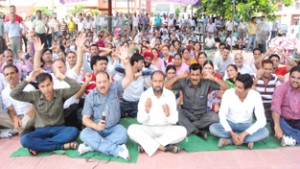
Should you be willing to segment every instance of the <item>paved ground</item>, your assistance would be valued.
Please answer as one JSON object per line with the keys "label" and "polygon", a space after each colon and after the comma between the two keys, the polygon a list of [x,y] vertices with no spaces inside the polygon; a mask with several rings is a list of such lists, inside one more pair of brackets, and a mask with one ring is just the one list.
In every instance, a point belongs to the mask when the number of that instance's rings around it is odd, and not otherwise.
{"label": "paved ground", "polygon": [[107,163],[100,161],[87,162],[83,159],[75,159],[69,158],[64,155],[53,155],[46,157],[22,157],[10,158],[9,156],[20,147],[19,137],[15,137],[11,139],[0,139],[0,169],[78,169],[90,169],[94,168],[103,169],[116,169],[120,168],[133,169],[182,169],[186,168],[191,169],[197,169],[201,168],[210,169],[300,169],[300,163],[299,159],[300,155],[300,147],[291,147],[274,149],[258,150],[240,150],[220,151],[189,153],[183,151],[178,154],[173,154],[158,152],[151,158],[144,154],[140,154],[136,164],[132,164],[112,162]]}

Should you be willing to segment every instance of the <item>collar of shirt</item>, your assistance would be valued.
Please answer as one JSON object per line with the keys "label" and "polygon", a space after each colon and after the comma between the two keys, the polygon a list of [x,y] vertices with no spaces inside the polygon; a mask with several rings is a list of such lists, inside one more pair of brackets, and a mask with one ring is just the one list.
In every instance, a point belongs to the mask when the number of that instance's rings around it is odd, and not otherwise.
{"label": "collar of shirt", "polygon": [[188,79],[188,83],[187,81],[189,87],[196,87],[194,88],[200,87],[203,79],[201,78],[199,83],[195,86],[192,84],[191,79]]}
{"label": "collar of shirt", "polygon": [[[53,96],[51,100],[53,100],[55,97],[56,99],[58,94],[56,93],[59,91],[55,90],[52,92],[54,92]],[[43,100],[47,100],[41,92],[40,97],[40,99]]]}

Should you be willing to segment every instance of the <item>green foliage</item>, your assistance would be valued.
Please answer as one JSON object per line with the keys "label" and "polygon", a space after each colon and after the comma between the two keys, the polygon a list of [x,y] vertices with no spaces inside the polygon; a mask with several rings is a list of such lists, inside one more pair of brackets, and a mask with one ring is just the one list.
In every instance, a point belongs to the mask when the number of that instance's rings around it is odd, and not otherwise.
{"label": "green foliage", "polygon": [[82,13],[84,8],[85,8],[85,5],[81,4],[76,4],[78,5],[75,5],[73,9],[69,9],[67,12],[69,15],[73,15],[77,14]]}
{"label": "green foliage", "polygon": [[175,14],[179,15],[181,12],[181,10],[178,6],[175,10]]}
{"label": "green foliage", "polygon": [[51,14],[51,10],[46,7],[36,7],[34,8],[34,12],[35,14],[37,10],[39,10],[43,13],[41,14],[45,14],[49,16]]}
{"label": "green foliage", "polygon": [[[258,13],[262,13],[268,16],[268,19],[273,20],[276,18],[274,14],[276,12],[278,3],[279,4],[284,4],[285,6],[289,6],[293,4],[294,0],[236,0],[235,17],[236,18],[242,17],[244,20],[249,21],[251,17]],[[233,10],[233,0],[202,0],[202,4],[201,6],[197,8],[196,12],[198,15],[202,13],[209,14],[214,14],[220,16],[222,16],[227,19],[231,19],[232,18]]]}
{"label": "green foliage", "polygon": [[91,10],[91,11],[93,15],[94,16],[102,14],[101,13],[101,11],[97,9],[95,9]]}

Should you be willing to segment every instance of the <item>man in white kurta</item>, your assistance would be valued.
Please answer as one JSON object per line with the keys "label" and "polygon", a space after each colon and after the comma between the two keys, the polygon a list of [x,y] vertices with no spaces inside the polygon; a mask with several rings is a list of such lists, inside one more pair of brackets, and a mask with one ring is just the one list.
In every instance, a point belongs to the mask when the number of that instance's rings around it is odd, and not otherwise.
{"label": "man in white kurta", "polygon": [[160,71],[154,71],[151,77],[151,83],[152,87],[145,91],[141,96],[138,106],[138,110],[137,119],[140,124],[136,124],[130,125],[128,129],[128,133],[129,137],[140,145],[149,156],[152,156],[158,149],[162,151],[169,151],[175,153],[179,151],[178,145],[174,145],[181,141],[186,137],[187,133],[185,127],[173,125],[178,122],[178,112],[176,108],[176,100],[175,96],[172,91],[167,89],[163,88],[164,84],[164,74]]}

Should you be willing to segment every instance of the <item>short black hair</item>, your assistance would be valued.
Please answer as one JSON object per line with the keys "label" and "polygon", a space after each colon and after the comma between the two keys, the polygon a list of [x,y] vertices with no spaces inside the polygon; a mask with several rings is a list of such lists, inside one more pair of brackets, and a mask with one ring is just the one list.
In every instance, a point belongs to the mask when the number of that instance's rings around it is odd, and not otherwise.
{"label": "short black hair", "polygon": [[52,82],[53,81],[52,76],[48,73],[43,73],[39,74],[36,78],[37,84],[38,85],[43,82],[47,80],[48,79]]}
{"label": "short black hair", "polygon": [[10,53],[14,54],[12,50],[8,48],[9,49],[5,49],[3,53],[8,52],[12,52]]}
{"label": "short black hair", "polygon": [[274,65],[272,61],[268,59],[264,60],[263,60],[261,64],[263,66],[266,64],[271,64],[273,66]]}
{"label": "short black hair", "polygon": [[225,49],[230,51],[230,47],[226,45],[224,48]]}
{"label": "short black hair", "polygon": [[98,46],[96,44],[92,44],[91,46],[90,44],[90,49],[93,47],[97,47],[98,51],[99,50]]}
{"label": "short black hair", "polygon": [[191,73],[192,69],[193,71],[200,70],[200,74],[202,72],[202,68],[200,64],[196,63],[195,63],[191,65],[190,65],[189,69]]}
{"label": "short black hair", "polygon": [[44,53],[48,51],[52,54],[52,50],[48,48],[44,48],[46,49],[43,49],[42,53],[44,56]]}
{"label": "short black hair", "polygon": [[262,52],[260,48],[254,48],[253,51],[253,55],[255,51],[259,51],[261,54]]}
{"label": "short black hair", "polygon": [[160,70],[155,70],[157,71],[153,71],[151,75],[151,81],[153,78],[154,74],[158,74],[157,73],[162,75],[163,76],[163,80],[165,80],[165,74]]}
{"label": "short black hair", "polygon": [[267,58],[271,60],[271,58],[275,57],[279,59],[277,60],[280,60],[280,58],[278,54],[272,54]]}
{"label": "short black hair", "polygon": [[300,73],[300,66],[294,66],[290,71],[290,75],[294,72],[296,71]]}
{"label": "short black hair", "polygon": [[252,87],[253,83],[253,79],[252,79],[251,75],[247,74],[240,74],[236,79],[236,81],[238,81],[242,83],[243,83],[244,87],[244,89],[248,89]]}
{"label": "short black hair", "polygon": [[5,69],[12,68],[14,68],[16,73],[20,73],[19,72],[18,68],[14,65],[12,64],[9,64],[5,65],[3,69],[3,74],[5,70]]}
{"label": "short black hair", "polygon": [[97,62],[102,60],[107,62],[108,64],[108,60],[107,57],[103,56],[92,56],[91,59],[90,66],[93,71],[93,66],[96,65]]}
{"label": "short black hair", "polygon": [[222,42],[219,44],[219,48],[220,46],[224,46],[225,48],[226,44],[227,43]]}
{"label": "short black hair", "polygon": [[137,53],[134,53],[130,59],[130,63],[133,67],[135,61],[136,62],[137,62],[141,60],[144,60],[143,56]]}

